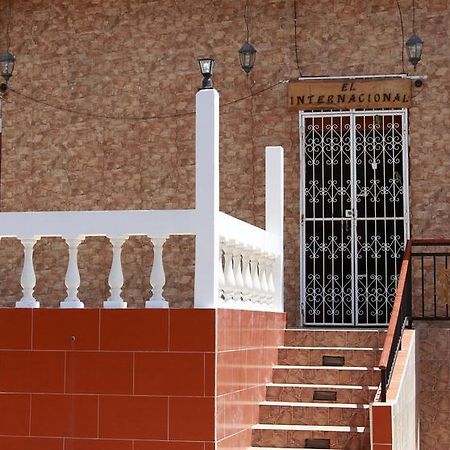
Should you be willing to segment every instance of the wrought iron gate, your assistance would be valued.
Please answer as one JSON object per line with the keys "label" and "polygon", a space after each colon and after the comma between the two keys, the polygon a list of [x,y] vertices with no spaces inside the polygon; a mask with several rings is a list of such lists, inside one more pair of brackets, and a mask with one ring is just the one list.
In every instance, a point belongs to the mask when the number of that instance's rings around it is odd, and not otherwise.
{"label": "wrought iron gate", "polygon": [[407,110],[381,110],[375,111],[324,112],[300,112],[301,137],[302,185],[301,218],[302,229],[301,272],[303,323],[307,325],[384,325],[388,323],[396,287],[402,254],[406,240],[409,236],[407,144]]}

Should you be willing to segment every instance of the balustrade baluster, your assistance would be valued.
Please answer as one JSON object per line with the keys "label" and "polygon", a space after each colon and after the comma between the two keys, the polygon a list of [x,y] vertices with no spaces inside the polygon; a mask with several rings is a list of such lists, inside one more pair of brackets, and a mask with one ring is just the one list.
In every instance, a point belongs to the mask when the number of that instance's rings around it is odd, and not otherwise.
{"label": "balustrade baluster", "polygon": [[233,297],[235,301],[241,301],[243,297],[242,296],[242,291],[244,287],[244,282],[242,274],[241,259],[241,254],[238,248],[234,247],[232,251],[233,266],[233,270],[235,281],[235,289]]}
{"label": "balustrade baluster", "polygon": [[78,297],[78,291],[80,284],[80,277],[77,258],[78,254],[78,246],[83,241],[83,237],[78,237],[74,238],[64,238],[68,246],[69,254],[68,266],[65,278],[65,283],[67,290],[67,297],[60,304],[60,308],[84,308],[84,304]]}
{"label": "balustrade baluster", "polygon": [[218,281],[219,295],[219,299],[224,299],[225,280],[223,264],[223,242],[220,242],[219,252],[218,271]]}
{"label": "balustrade baluster", "polygon": [[248,302],[251,298],[251,293],[253,289],[253,284],[250,269],[250,256],[247,250],[244,250],[242,257],[243,273],[244,288],[243,289],[243,300]]}
{"label": "balustrade baluster", "polygon": [[258,253],[254,251],[251,254],[251,259],[250,263],[252,280],[253,287],[252,294],[252,301],[255,302],[259,302],[261,293],[261,288],[260,277],[258,271],[258,262],[257,257],[258,259]]}
{"label": "balustrade baluster", "polygon": [[127,303],[122,299],[121,294],[122,288],[124,281],[121,259],[122,246],[127,238],[123,236],[111,237],[109,238],[113,248],[113,255],[111,268],[108,280],[110,288],[110,297],[104,303],[104,308],[127,308]]}
{"label": "balustrade baluster", "polygon": [[16,304],[16,308],[39,308],[40,304],[33,296],[34,288],[36,284],[36,278],[33,263],[33,248],[38,239],[39,238],[19,238],[24,248],[24,263],[20,282],[23,294],[21,299]]}
{"label": "balustrade baluster", "polygon": [[232,243],[224,246],[224,252],[225,266],[224,270],[225,282],[225,287],[224,292],[225,300],[231,300],[236,287],[236,283],[233,269],[232,256]]}
{"label": "balustrade baluster", "polygon": [[268,286],[270,298],[269,297],[270,303],[273,303],[275,296],[275,292],[276,292],[273,273],[275,260],[276,260],[275,257],[271,256],[268,259],[268,265],[267,263],[268,273]]}
{"label": "balustrade baluster", "polygon": [[163,296],[163,291],[166,280],[163,262],[163,246],[168,237],[150,237],[151,241],[153,245],[154,253],[153,265],[150,277],[150,282],[152,290],[152,295],[149,300],[146,301],[145,306],[147,308],[167,308],[170,306]]}
{"label": "balustrade baluster", "polygon": [[262,255],[260,259],[260,266],[259,264],[260,269],[261,289],[261,302],[264,303],[268,303],[269,299],[269,291],[267,277],[266,275],[267,261],[264,255]]}

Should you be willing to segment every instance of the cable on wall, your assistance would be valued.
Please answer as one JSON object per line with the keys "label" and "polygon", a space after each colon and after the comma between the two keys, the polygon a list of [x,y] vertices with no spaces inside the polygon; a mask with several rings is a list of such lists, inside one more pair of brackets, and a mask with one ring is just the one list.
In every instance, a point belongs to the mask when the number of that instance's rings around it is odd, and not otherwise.
{"label": "cable on wall", "polygon": [[[131,116],[123,115],[98,114],[83,110],[76,109],[56,104],[49,100],[45,99],[37,98],[11,87],[9,87],[8,91],[31,102],[51,108],[60,111],[96,119],[117,120],[140,121],[144,121],[161,120],[173,118],[189,116],[194,114],[194,111],[186,111],[182,112],[156,115]],[[281,84],[286,83],[287,80],[281,80],[277,82],[250,94],[222,104],[221,107],[224,108],[248,99],[249,98],[260,95],[268,91],[273,89]]]}
{"label": "cable on wall", "polygon": [[402,68],[402,72],[405,73],[404,51],[404,44],[405,40],[404,33],[404,27],[403,16],[399,0],[396,0],[396,2],[399,14],[401,29],[401,35],[402,39],[401,44],[401,56]]}
{"label": "cable on wall", "polygon": [[302,77],[302,73],[300,68],[299,57],[298,49],[297,34],[297,0],[293,0],[294,16],[294,37],[295,55],[297,68],[299,75],[299,77]]}

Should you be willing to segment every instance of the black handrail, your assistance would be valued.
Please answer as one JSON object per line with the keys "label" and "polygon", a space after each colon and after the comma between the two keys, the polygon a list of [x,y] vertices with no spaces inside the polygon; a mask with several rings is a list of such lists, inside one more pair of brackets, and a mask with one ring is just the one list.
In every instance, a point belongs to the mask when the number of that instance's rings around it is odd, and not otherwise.
{"label": "black handrail", "polygon": [[[385,402],[386,396],[397,354],[401,347],[401,339],[404,328],[411,325],[413,320],[449,320],[449,298],[445,299],[446,303],[444,305],[442,297],[439,305],[438,278],[438,269],[446,276],[450,276],[450,253],[440,250],[428,250],[428,248],[450,246],[450,239],[412,239],[407,243],[403,257],[399,279],[393,307],[385,341],[380,359],[379,366],[381,373],[381,386],[380,401]],[[413,308],[413,291],[419,291],[421,302]],[[420,261],[418,273],[413,273],[415,265],[414,261],[418,259]],[[427,251],[412,251],[416,247],[427,247]],[[427,303],[427,293],[431,294],[432,304]],[[430,258],[429,270],[425,262],[425,258]]]}

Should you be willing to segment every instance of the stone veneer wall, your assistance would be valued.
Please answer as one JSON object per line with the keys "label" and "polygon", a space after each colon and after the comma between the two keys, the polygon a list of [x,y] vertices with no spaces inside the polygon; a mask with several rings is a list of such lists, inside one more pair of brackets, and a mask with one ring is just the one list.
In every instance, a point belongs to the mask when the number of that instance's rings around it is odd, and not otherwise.
{"label": "stone veneer wall", "polygon": [[448,425],[450,418],[450,322],[429,322],[415,321],[418,337],[418,368],[419,388],[420,426],[421,450],[429,450],[450,448],[450,433]]}
{"label": "stone veneer wall", "polygon": [[[289,0],[253,0],[250,5],[250,37],[258,51],[255,68],[247,78],[238,65],[237,51],[245,39],[244,1],[216,0],[206,7],[201,1],[85,0],[61,1],[41,0],[15,0],[11,2],[10,43],[18,61],[10,87],[19,92],[67,109],[114,118],[96,117],[59,110],[33,102],[12,90],[4,102],[3,121],[0,208],[4,211],[193,208],[194,197],[194,94],[201,81],[195,58],[210,54],[218,61],[214,81],[221,94],[221,210],[260,226],[264,225],[264,145],[283,145],[285,149],[286,184],[285,293],[290,324],[299,322],[299,198],[300,175],[298,114],[286,110],[286,84],[255,94],[280,80],[298,76],[294,34],[294,2]],[[414,237],[449,236],[450,179],[449,174],[450,106],[446,87],[450,84],[447,48],[450,11],[445,0],[416,1],[416,29],[425,42],[423,58],[415,73],[429,76],[422,89],[413,88],[414,99],[410,114],[411,220]],[[401,64],[402,35],[396,1],[319,0],[312,2],[298,2],[297,37],[299,62],[303,75],[351,75],[399,73],[413,68]],[[65,297],[64,284],[67,256],[66,245],[59,239],[44,239],[36,245],[37,296],[52,307]],[[107,278],[111,257],[110,244],[104,239],[90,238],[80,247],[81,297],[91,306],[98,306],[108,297]],[[192,305],[193,238],[171,238],[166,245],[167,297],[174,308]],[[142,305],[147,294],[151,255],[148,238],[132,238],[124,245],[125,281],[124,295],[131,306]],[[0,241],[0,298],[3,305],[13,305],[20,295],[19,283],[22,255],[21,245],[8,239]],[[0,4],[0,48],[5,48],[9,1]],[[411,0],[401,0],[406,38],[411,32]],[[173,114],[177,117],[142,120],[132,119]],[[232,102],[253,92],[254,96],[236,103]]]}

